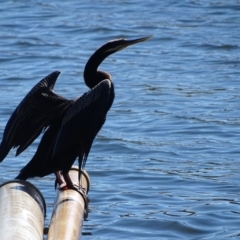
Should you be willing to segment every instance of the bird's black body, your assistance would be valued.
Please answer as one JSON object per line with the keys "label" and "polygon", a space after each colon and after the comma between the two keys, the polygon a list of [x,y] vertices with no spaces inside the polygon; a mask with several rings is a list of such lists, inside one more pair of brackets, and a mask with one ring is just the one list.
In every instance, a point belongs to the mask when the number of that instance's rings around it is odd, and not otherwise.
{"label": "bird's black body", "polygon": [[69,179],[68,172],[76,159],[78,158],[80,168],[84,167],[94,139],[106,120],[107,113],[111,107],[114,99],[114,85],[110,76],[107,72],[99,71],[98,67],[105,58],[111,54],[133,44],[147,40],[149,37],[133,40],[118,39],[108,42],[97,50],[90,58],[85,66],[84,75],[84,79],[87,86],[91,89],[82,96],[74,100],[68,100],[54,93],[53,88],[60,72],[56,71],[52,73],[38,83],[25,97],[13,113],[8,122],[5,128],[2,141],[0,147],[0,162],[4,159],[12,147],[13,148],[17,147],[16,156],[27,148],[42,131],[45,131],[37,150],[30,162],[22,169],[16,178],[25,180],[29,178],[37,176],[42,177],[52,173],[56,173],[57,178],[60,183],[59,172],[61,172],[66,183],[67,187],[71,188],[71,182]]}
{"label": "bird's black body", "polygon": [[[67,110],[64,116],[61,120],[60,124],[51,125],[44,134],[37,150],[37,151],[32,159],[21,171],[17,178],[25,180],[28,178],[37,176],[42,177],[54,172],[61,170],[63,174],[67,173],[73,164],[76,158],[78,157],[80,167],[84,167],[88,155],[93,141],[95,137],[101,128],[105,121],[107,112],[106,104],[100,104],[108,102],[109,98],[109,93],[111,89],[111,82],[108,80],[104,80],[91,90],[75,101]],[[46,160],[44,164],[44,159]]]}

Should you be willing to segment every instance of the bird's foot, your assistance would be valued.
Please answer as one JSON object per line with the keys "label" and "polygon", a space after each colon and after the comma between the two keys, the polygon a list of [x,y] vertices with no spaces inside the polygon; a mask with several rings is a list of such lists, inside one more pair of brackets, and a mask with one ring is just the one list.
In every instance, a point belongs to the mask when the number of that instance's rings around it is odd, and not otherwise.
{"label": "bird's foot", "polygon": [[60,184],[58,188],[59,190],[63,191],[69,189],[66,183],[65,182],[61,184]]}
{"label": "bird's foot", "polygon": [[67,185],[68,189],[71,189],[79,192],[81,189],[77,184],[72,184],[68,186]]}
{"label": "bird's foot", "polygon": [[81,193],[82,198],[84,199],[85,205],[85,209],[89,208],[88,207],[88,200],[86,194],[86,189],[84,188],[81,187],[83,186],[76,184],[70,184],[72,185],[68,186],[68,189],[71,189],[77,191],[80,195]]}

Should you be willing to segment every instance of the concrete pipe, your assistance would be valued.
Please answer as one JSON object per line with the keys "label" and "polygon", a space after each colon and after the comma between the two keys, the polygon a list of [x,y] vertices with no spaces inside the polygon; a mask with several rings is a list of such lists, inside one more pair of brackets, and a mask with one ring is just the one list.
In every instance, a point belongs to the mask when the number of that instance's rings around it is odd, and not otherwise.
{"label": "concrete pipe", "polygon": [[42,240],[43,238],[44,220],[46,212],[46,207],[44,199],[40,191],[32,184],[26,181],[18,180],[13,180],[3,183],[0,187],[0,214],[1,218],[0,223],[0,239],[7,240]]}
{"label": "concrete pipe", "polygon": [[73,183],[78,186],[80,185],[82,190],[78,191],[70,189],[62,191],[63,190],[58,190],[52,215],[49,229],[48,234],[47,240],[54,240],[58,239],[65,240],[76,240],[80,239],[84,213],[86,207],[87,201],[86,195],[89,191],[90,183],[89,177],[86,171],[82,171],[80,182],[79,185],[78,178],[78,167],[74,167],[70,170],[69,175]]}

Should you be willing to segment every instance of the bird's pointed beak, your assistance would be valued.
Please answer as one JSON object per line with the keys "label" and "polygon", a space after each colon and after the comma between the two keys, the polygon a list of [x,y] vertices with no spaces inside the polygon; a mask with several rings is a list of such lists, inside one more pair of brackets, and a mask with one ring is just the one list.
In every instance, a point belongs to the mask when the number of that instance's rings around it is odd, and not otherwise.
{"label": "bird's pointed beak", "polygon": [[152,36],[148,36],[146,37],[140,38],[132,40],[125,40],[124,44],[125,46],[123,47],[125,47],[138,43],[149,40],[151,37],[152,39]]}
{"label": "bird's pointed beak", "polygon": [[104,49],[104,54],[110,55],[111,54],[121,50],[131,45],[145,41],[153,37],[151,36],[147,36],[149,37],[145,37],[131,40],[124,39],[122,38],[109,41],[105,46],[107,46],[105,50]]}

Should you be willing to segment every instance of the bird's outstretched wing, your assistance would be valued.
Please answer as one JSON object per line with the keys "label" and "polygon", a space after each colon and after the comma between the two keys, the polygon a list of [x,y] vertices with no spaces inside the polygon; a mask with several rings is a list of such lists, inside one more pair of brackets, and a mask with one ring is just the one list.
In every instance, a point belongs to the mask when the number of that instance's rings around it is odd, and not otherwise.
{"label": "bird's outstretched wing", "polygon": [[[76,101],[67,111],[63,119],[62,124],[57,136],[52,153],[52,158],[56,163],[61,165],[62,170],[68,171],[76,158],[79,157],[79,169],[84,166],[91,147],[93,141],[98,132],[101,128],[105,121],[106,115],[110,107],[108,103],[112,104],[114,96],[113,89],[111,91],[112,84],[108,79],[102,81],[92,89],[76,100]],[[63,159],[67,157],[69,159]]]}
{"label": "bird's outstretched wing", "polygon": [[20,103],[11,116],[5,128],[3,135],[2,141],[0,147],[0,163],[6,157],[11,148],[18,147],[16,152],[16,156],[26,149],[40,134],[44,130],[53,123],[60,113],[68,106],[70,101],[54,93],[53,89],[56,81],[60,73],[59,71],[55,71],[50,74],[44,78],[31,89],[30,91]]}

